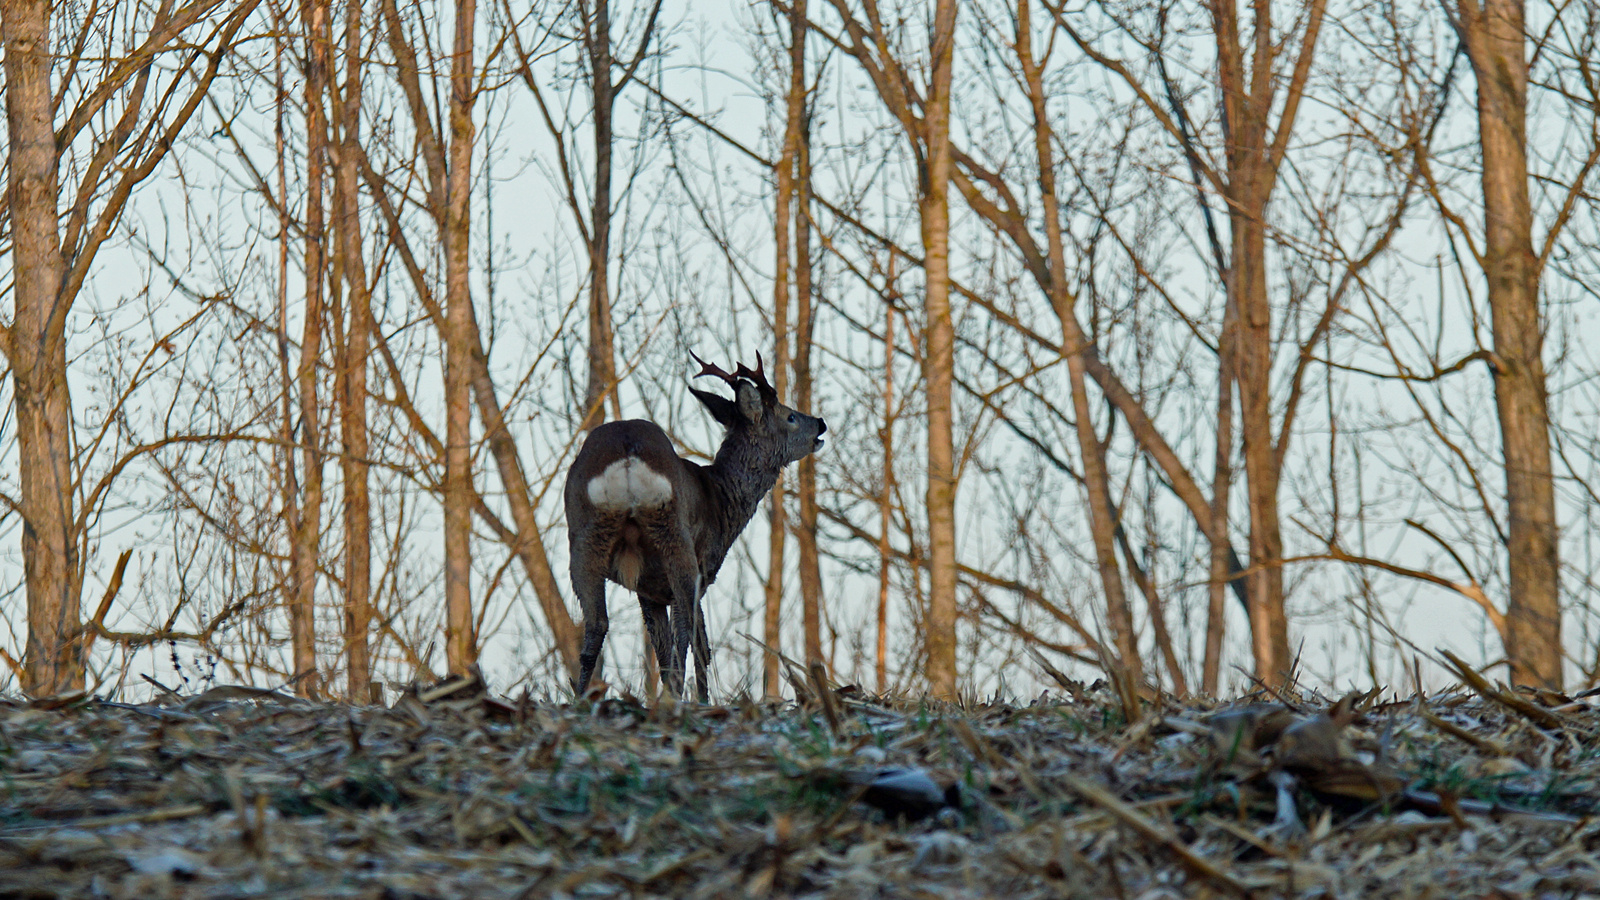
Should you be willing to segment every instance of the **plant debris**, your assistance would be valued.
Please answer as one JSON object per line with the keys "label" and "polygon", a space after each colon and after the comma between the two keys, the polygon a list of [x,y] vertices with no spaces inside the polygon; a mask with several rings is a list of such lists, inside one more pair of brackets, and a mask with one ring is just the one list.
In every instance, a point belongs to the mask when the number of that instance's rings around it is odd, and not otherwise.
{"label": "plant debris", "polygon": [[278,692],[229,687],[137,705],[87,698],[0,701],[0,895],[61,898],[450,897],[1163,897],[1570,896],[1600,891],[1600,754],[1595,749],[1600,722],[1584,700],[1477,685],[1444,694],[1384,701],[1378,691],[1339,699],[1280,693],[1237,700],[1138,700],[1103,684],[1022,705],[949,706],[815,685],[805,703],[644,704],[626,696],[576,704],[494,697],[472,677],[404,691],[390,708],[310,702]]}

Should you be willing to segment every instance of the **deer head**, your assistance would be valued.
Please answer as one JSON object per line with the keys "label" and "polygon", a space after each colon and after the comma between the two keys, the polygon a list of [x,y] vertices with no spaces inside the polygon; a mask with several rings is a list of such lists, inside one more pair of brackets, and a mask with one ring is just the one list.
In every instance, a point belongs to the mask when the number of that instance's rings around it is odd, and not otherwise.
{"label": "deer head", "polygon": [[682,693],[688,649],[694,649],[698,698],[707,701],[710,650],[700,605],[702,594],[714,580],[728,552],[785,466],[821,448],[824,420],[784,406],[767,380],[758,354],[755,370],[739,364],[732,374],[694,357],[702,370],[694,377],[715,376],[733,390],[733,399],[691,387],[691,391],[728,432],[709,467],[678,457],[667,433],[644,419],[604,423],[590,432],[568,472],[565,488],[573,587],[584,612],[584,635],[576,692],[582,696],[593,676],[608,628],[605,585],[608,580],[636,593],[664,681],[674,696]]}

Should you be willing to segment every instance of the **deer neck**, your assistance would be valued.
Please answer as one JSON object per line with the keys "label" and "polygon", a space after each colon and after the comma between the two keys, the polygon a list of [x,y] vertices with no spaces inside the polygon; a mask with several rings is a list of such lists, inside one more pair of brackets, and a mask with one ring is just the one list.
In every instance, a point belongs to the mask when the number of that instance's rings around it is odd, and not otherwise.
{"label": "deer neck", "polygon": [[724,553],[753,517],[762,500],[776,483],[785,461],[777,451],[734,432],[725,440],[713,462],[706,470],[709,481],[719,495],[717,504],[722,524],[719,550]]}

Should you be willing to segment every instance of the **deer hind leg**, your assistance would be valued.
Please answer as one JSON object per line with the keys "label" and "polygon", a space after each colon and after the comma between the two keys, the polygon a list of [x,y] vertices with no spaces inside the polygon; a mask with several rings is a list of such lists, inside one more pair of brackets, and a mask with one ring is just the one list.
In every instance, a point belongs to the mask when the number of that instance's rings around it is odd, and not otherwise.
{"label": "deer hind leg", "polygon": [[582,541],[575,535],[571,543],[571,582],[582,609],[584,621],[584,636],[579,658],[580,668],[575,687],[575,696],[582,698],[599,664],[601,652],[608,629],[608,614],[605,599],[605,580],[615,535],[596,528]]}
{"label": "deer hind leg", "polygon": [[574,568],[572,575],[573,588],[581,603],[584,619],[584,634],[580,657],[580,671],[575,687],[575,694],[581,698],[588,687],[598,665],[601,652],[608,629],[608,615],[605,600],[604,576]]}

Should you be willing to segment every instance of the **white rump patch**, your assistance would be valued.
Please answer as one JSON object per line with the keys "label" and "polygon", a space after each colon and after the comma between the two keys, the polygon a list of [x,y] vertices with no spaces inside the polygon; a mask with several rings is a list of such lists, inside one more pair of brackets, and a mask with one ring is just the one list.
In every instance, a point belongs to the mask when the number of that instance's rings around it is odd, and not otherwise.
{"label": "white rump patch", "polygon": [[671,482],[637,458],[628,457],[613,462],[601,474],[590,480],[587,486],[588,499],[599,509],[630,512],[642,508],[659,508],[672,500],[673,494]]}

